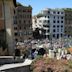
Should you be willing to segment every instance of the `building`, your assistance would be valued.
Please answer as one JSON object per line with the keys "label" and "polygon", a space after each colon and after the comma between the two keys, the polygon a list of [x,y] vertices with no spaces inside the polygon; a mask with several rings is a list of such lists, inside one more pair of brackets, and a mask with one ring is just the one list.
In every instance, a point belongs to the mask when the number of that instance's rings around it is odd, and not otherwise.
{"label": "building", "polygon": [[23,6],[19,4],[15,9],[14,23],[14,37],[15,43],[18,42],[24,42],[24,40],[31,39],[32,37],[32,8],[29,4],[29,6]]}
{"label": "building", "polygon": [[36,21],[38,21],[37,16],[33,16],[32,19],[32,28],[34,32],[35,30],[38,26],[38,22]]}
{"label": "building", "polygon": [[37,28],[41,29],[42,32],[41,33],[43,34],[43,38],[49,38],[50,40],[51,36],[53,38],[58,38],[64,36],[64,17],[65,15],[63,10],[59,9],[51,9],[47,8],[43,10],[40,12],[40,13],[35,16],[34,16],[32,20],[33,20],[33,24],[32,27],[34,31],[36,27]]}
{"label": "building", "polygon": [[72,26],[72,9],[70,8],[66,8],[65,10],[64,8],[65,14],[65,35],[68,36],[72,36],[72,30],[71,32]]}
{"label": "building", "polygon": [[[12,55],[13,54],[13,51],[14,49],[13,49],[14,47],[13,46],[15,45],[13,44],[13,15],[14,15],[14,11],[13,12],[14,8],[16,6],[16,0],[0,0],[0,45],[6,48],[8,48],[8,53],[9,53],[9,55]],[[6,46],[7,45],[7,47]],[[14,5],[15,5],[15,6]]]}

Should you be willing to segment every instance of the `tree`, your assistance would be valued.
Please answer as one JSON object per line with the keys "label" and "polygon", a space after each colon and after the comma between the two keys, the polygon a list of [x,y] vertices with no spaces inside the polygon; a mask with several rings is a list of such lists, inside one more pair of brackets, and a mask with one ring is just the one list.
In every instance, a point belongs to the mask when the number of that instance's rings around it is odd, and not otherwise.
{"label": "tree", "polygon": [[33,37],[36,39],[40,39],[40,37],[39,28],[36,28],[34,32],[33,30]]}
{"label": "tree", "polygon": [[15,4],[18,6],[22,6],[22,4],[18,2]]}
{"label": "tree", "polygon": [[43,17],[43,14],[39,13],[38,15],[37,13],[37,18]]}
{"label": "tree", "polygon": [[61,8],[65,11],[72,11],[72,8]]}
{"label": "tree", "polygon": [[46,52],[47,51],[43,48],[40,48],[38,51],[38,55],[44,55]]}

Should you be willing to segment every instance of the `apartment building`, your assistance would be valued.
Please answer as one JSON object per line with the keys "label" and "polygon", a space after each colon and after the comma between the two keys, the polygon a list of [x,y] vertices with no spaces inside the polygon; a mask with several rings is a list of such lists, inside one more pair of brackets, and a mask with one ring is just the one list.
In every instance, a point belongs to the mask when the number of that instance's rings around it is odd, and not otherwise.
{"label": "apartment building", "polygon": [[72,9],[68,8],[66,8],[65,10],[64,8],[65,14],[65,35],[68,36],[72,36],[72,30],[71,32],[72,26]]}
{"label": "apartment building", "polygon": [[42,30],[41,34],[42,33],[43,34],[43,38],[49,38],[50,40],[51,36],[53,38],[57,38],[65,36],[64,35],[64,17],[65,15],[63,10],[59,9],[51,9],[47,8],[43,10],[40,12],[40,13],[33,17],[32,22],[33,20],[33,24],[32,27],[34,31],[36,27],[37,28],[38,28]]}
{"label": "apartment building", "polygon": [[31,39],[32,37],[32,8],[29,4],[29,6],[26,6],[18,5],[15,9],[14,23],[14,37],[15,43],[18,42],[24,42],[24,40]]}
{"label": "apartment building", "polygon": [[13,13],[14,8],[16,5],[16,0],[0,0],[0,43],[1,47],[3,45],[5,47],[6,47],[6,43],[8,47],[7,47],[9,55],[12,55],[14,51],[13,37],[13,19],[14,11]]}

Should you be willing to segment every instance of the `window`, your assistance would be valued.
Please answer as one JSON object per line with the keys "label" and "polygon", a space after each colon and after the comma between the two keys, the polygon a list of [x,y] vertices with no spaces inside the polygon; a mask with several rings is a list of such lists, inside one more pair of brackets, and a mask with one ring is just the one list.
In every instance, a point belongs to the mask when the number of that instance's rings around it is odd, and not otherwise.
{"label": "window", "polygon": [[19,20],[20,25],[21,24],[21,20]]}
{"label": "window", "polygon": [[21,27],[18,28],[21,30]]}
{"label": "window", "polygon": [[59,14],[61,12],[56,12]]}
{"label": "window", "polygon": [[59,25],[56,26],[59,28]]}
{"label": "window", "polygon": [[66,30],[65,32],[67,32]]}
{"label": "window", "polygon": [[57,38],[59,38],[59,34],[57,34]]}
{"label": "window", "polygon": [[56,14],[55,10],[53,13]]}
{"label": "window", "polygon": [[63,35],[64,34],[61,34],[61,38]]}
{"label": "window", "polygon": [[47,32],[45,31],[47,30],[43,30],[43,33]]}
{"label": "window", "polygon": [[30,14],[30,19],[32,17]]}
{"label": "window", "polygon": [[17,21],[15,19],[14,24],[17,24]]}
{"label": "window", "polygon": [[46,35],[44,35],[44,38],[46,38]]}
{"label": "window", "polygon": [[45,27],[51,27],[48,25],[42,25]]}
{"label": "window", "polygon": [[49,15],[48,18],[50,18]]}
{"label": "window", "polygon": [[56,23],[55,19],[53,22],[54,23]]}
{"label": "window", "polygon": [[35,23],[37,23],[37,20],[35,20]]}
{"label": "window", "polygon": [[14,30],[17,30],[17,27],[14,27]]}
{"label": "window", "polygon": [[31,10],[28,10],[28,12],[31,12]]}
{"label": "window", "polygon": [[59,29],[57,29],[57,32],[59,32]]}
{"label": "window", "polygon": [[23,18],[25,18],[25,15],[23,15]]}
{"label": "window", "polygon": [[58,18],[59,20],[59,15]]}
{"label": "window", "polygon": [[63,29],[61,29],[61,32],[63,32]]}
{"label": "window", "polygon": [[19,34],[16,32],[13,34],[16,36]]}
{"label": "window", "polygon": [[28,22],[30,23],[30,19]]}
{"label": "window", "polygon": [[28,12],[31,12],[31,10],[28,10]]}
{"label": "window", "polygon": [[55,29],[53,29],[53,32],[55,32]]}
{"label": "window", "polygon": [[63,27],[63,25],[60,26]]}
{"label": "window", "polygon": [[50,30],[47,30],[47,32],[50,32]]}
{"label": "window", "polygon": [[27,18],[29,18],[29,15],[27,15]]}
{"label": "window", "polygon": [[19,13],[18,18],[22,18],[22,15],[20,14]]}
{"label": "window", "polygon": [[64,15],[67,16],[67,14]]}
{"label": "window", "polygon": [[50,11],[47,12],[50,13]]}
{"label": "window", "polygon": [[26,32],[23,32],[24,35],[26,35]]}
{"label": "window", "polygon": [[26,23],[25,19],[24,22],[25,23]]}
{"label": "window", "polygon": [[63,19],[63,17],[60,18]]}
{"label": "window", "polygon": [[32,26],[30,26],[30,29],[32,29]]}
{"label": "window", "polygon": [[46,23],[46,20],[44,20],[44,23]]}
{"label": "window", "polygon": [[23,12],[26,12],[24,9]]}
{"label": "window", "polygon": [[60,22],[63,23],[63,21]]}
{"label": "window", "polygon": [[15,15],[15,11],[14,9],[14,13]]}
{"label": "window", "polygon": [[47,35],[48,38],[50,38],[50,35]]}
{"label": "window", "polygon": [[15,19],[17,19],[17,16],[15,16]]}
{"label": "window", "polygon": [[[27,27],[29,27],[29,29],[31,25],[29,23]],[[40,23],[39,26],[41,26]]]}
{"label": "window", "polygon": [[18,8],[18,12],[21,12],[20,8],[19,10]]}
{"label": "window", "polygon": [[25,19],[27,17],[25,14]]}
{"label": "window", "polygon": [[16,37],[15,41],[18,42],[18,39]]}
{"label": "window", "polygon": [[63,12],[60,13],[63,14]]}
{"label": "window", "polygon": [[52,26],[55,28],[55,25]]}
{"label": "window", "polygon": [[55,15],[54,18],[55,20]]}
{"label": "window", "polygon": [[41,22],[41,20],[38,21]]}
{"label": "window", "polygon": [[29,34],[30,35],[33,33],[30,31]]}
{"label": "window", "polygon": [[59,21],[56,22],[59,23]]}
{"label": "window", "polygon": [[50,23],[49,19],[48,22],[49,23]]}
{"label": "window", "polygon": [[53,34],[53,37],[55,37],[55,34]]}

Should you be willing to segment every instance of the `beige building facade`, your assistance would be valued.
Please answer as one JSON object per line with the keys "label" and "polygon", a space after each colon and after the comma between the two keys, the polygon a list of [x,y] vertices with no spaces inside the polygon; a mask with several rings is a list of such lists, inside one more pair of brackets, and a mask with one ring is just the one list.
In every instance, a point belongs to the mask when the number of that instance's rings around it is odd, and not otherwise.
{"label": "beige building facade", "polygon": [[19,41],[23,42],[25,40],[31,39],[32,37],[32,7],[30,6],[24,6],[20,5],[16,7],[15,10],[14,23],[14,38],[15,42],[21,42]]}

